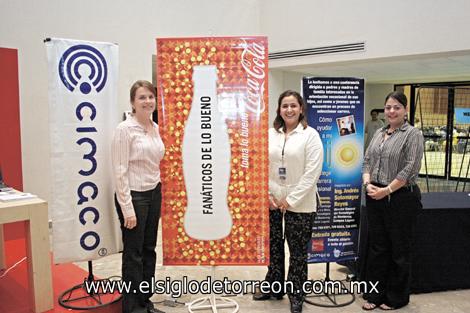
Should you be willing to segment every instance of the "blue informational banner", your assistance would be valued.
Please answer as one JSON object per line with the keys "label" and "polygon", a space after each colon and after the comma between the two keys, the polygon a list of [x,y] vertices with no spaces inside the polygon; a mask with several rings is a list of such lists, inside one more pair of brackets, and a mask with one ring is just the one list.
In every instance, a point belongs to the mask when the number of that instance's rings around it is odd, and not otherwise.
{"label": "blue informational banner", "polygon": [[322,172],[318,185],[320,203],[314,224],[312,237],[308,250],[308,259],[309,263],[333,262],[356,259],[357,255],[359,226],[359,218],[362,178],[361,172],[363,159],[364,131],[364,79],[355,78],[317,77],[304,77],[302,83],[303,95],[306,102],[308,124],[317,130],[321,136],[325,151]]}
{"label": "blue informational banner", "polygon": [[470,124],[470,108],[455,108],[455,119],[457,124]]}

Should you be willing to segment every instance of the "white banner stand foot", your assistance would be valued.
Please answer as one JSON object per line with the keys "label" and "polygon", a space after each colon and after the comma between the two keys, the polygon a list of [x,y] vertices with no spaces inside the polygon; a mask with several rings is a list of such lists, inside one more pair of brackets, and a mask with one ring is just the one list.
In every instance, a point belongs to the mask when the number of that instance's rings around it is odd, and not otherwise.
{"label": "white banner stand foot", "polygon": [[[233,312],[232,310],[231,313],[235,313],[239,311],[239,304],[235,300],[222,297],[211,294],[210,296],[206,296],[195,300],[191,302],[186,304],[188,308],[188,312],[193,313],[200,310],[210,310],[214,313],[216,313],[219,311],[216,309],[227,309],[233,308]],[[215,275],[215,266],[211,266],[211,275],[212,281],[214,281]],[[226,310],[223,312],[227,312]]]}
{"label": "white banner stand foot", "polygon": [[211,296],[199,298],[187,304],[188,308],[188,312],[193,313],[198,310],[206,310],[210,309],[213,313],[217,313],[219,311],[216,309],[226,309],[233,308],[232,313],[235,313],[239,311],[239,305],[235,300],[221,297],[215,297],[215,295],[211,295]]}

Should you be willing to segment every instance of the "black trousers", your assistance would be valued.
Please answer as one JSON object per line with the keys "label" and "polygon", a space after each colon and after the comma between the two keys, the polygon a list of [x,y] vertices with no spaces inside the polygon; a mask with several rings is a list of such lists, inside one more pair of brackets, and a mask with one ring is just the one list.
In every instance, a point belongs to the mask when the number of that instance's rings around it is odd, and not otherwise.
{"label": "black trousers", "polygon": [[[312,232],[313,220],[316,213],[296,213],[288,211],[283,215],[280,210],[270,210],[270,262],[267,274],[265,279],[271,283],[278,282],[278,285],[284,287],[285,275],[285,262],[284,235],[287,240],[290,256],[287,280],[293,284],[293,290],[282,290],[279,292],[272,292],[272,296],[282,295],[288,292],[291,301],[303,301],[305,296],[302,290],[303,284],[308,279],[307,246],[311,238]],[[282,226],[283,218],[285,222],[285,234],[283,234]]]}
{"label": "black trousers", "polygon": [[422,208],[420,189],[416,185],[412,188],[401,188],[390,195],[380,200],[375,200],[367,196],[366,201],[369,247],[367,257],[366,280],[377,283],[378,292],[366,293],[365,298],[370,302],[379,305],[383,303],[394,308],[398,308],[407,305],[409,301],[411,277],[411,240],[413,228],[416,221],[418,210]]}
{"label": "black trousers", "polygon": [[123,294],[122,309],[122,313],[141,312],[146,312],[148,307],[152,305],[149,300],[152,295],[149,289],[149,293],[140,293],[138,287],[142,281],[146,281],[150,285],[155,272],[156,260],[156,253],[155,251],[157,238],[158,224],[160,216],[161,204],[161,183],[155,189],[143,192],[131,191],[132,200],[137,220],[136,228],[128,229],[124,227],[124,219],[119,205],[115,196],[115,203],[121,225],[123,243],[122,266],[122,280],[132,283],[132,289],[137,290],[136,294],[132,291],[128,294]]}

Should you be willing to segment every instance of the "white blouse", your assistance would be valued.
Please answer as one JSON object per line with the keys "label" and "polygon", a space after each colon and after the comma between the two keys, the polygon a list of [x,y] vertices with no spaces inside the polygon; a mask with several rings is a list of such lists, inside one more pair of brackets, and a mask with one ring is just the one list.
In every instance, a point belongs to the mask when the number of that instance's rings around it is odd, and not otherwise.
{"label": "white blouse", "polygon": [[[321,173],[323,160],[323,146],[318,132],[314,129],[308,126],[304,129],[301,123],[291,132],[286,140],[285,135],[281,128],[278,133],[273,127],[269,131],[269,158],[270,162],[269,183],[269,191],[278,201],[285,197],[290,206],[289,211],[300,213],[306,213],[315,212],[317,207],[316,201],[317,183]],[[286,167],[286,172],[285,179],[281,179],[279,172],[279,167]]]}
{"label": "white blouse", "polygon": [[124,217],[128,217],[135,216],[130,190],[139,191],[146,191],[154,189],[160,181],[160,172],[159,165],[164,155],[165,149],[164,145],[159,134],[158,126],[155,122],[151,131],[146,132],[144,127],[133,117],[131,117],[120,123],[116,128],[112,142],[112,157],[113,175],[116,191],[117,199],[120,205]]}

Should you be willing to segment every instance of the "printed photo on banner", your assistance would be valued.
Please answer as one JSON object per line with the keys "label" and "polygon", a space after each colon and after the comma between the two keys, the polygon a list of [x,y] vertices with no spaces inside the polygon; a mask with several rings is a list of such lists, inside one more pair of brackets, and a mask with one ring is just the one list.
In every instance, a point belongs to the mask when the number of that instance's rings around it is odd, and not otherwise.
{"label": "printed photo on banner", "polygon": [[340,136],[344,136],[357,133],[356,132],[356,128],[354,120],[354,115],[350,115],[342,117],[336,119],[337,123],[338,131]]}

